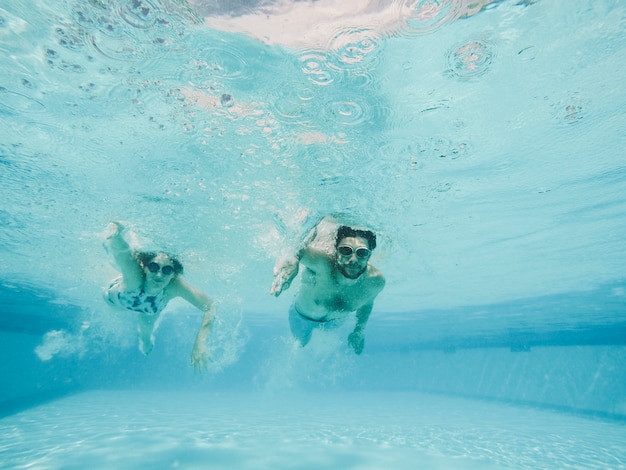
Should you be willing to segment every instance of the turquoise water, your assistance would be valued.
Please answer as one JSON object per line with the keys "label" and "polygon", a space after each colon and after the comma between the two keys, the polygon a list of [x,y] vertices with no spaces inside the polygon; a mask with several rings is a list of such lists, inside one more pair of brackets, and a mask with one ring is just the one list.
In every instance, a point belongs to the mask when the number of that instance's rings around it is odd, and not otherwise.
{"label": "turquoise water", "polygon": [[412,393],[322,393],[295,395],[197,393],[129,392],[86,392],[5,419],[2,428],[3,447],[10,449],[3,462],[10,468],[202,468],[278,468],[301,469],[328,468],[378,469],[393,468],[474,469],[532,468],[624,468],[623,425],[531,410],[520,411],[509,406],[489,405],[452,398],[442,398]]}
{"label": "turquoise water", "polygon": [[[14,468],[170,468],[626,468],[626,274],[625,88],[626,8],[619,2],[500,1],[479,7],[468,1],[302,2],[175,2],[167,0],[7,1],[0,4],[0,309],[0,467]],[[371,260],[388,279],[367,327],[365,352],[355,357],[345,340],[354,320],[338,330],[316,335],[305,349],[298,349],[288,332],[287,313],[299,283],[277,299],[269,295],[275,258],[293,249],[310,221],[327,213],[373,228],[380,241]],[[102,245],[111,219],[127,221],[136,245],[178,253],[185,266],[185,278],[217,300],[219,316],[208,343],[214,361],[204,375],[195,375],[188,358],[201,316],[184,302],[171,302],[156,335],[155,349],[147,358],[139,354],[134,323],[102,302],[102,290],[118,271]]]}

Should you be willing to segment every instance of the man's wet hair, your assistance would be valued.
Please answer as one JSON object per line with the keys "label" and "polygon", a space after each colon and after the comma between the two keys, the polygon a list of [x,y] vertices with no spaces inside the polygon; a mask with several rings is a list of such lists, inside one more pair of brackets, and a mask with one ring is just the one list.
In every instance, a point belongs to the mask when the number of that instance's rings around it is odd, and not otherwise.
{"label": "man's wet hair", "polygon": [[368,242],[368,247],[370,250],[374,250],[376,246],[376,236],[373,232],[369,230],[365,230],[355,229],[351,227],[342,225],[338,229],[336,237],[336,241],[335,246],[337,247],[342,239],[349,237],[360,237],[366,239]]}
{"label": "man's wet hair", "polygon": [[170,260],[174,269],[174,273],[178,275],[182,275],[184,269],[182,263],[174,256],[164,252],[147,251],[139,251],[134,254],[136,258],[139,262],[143,269],[160,254],[166,255]]}

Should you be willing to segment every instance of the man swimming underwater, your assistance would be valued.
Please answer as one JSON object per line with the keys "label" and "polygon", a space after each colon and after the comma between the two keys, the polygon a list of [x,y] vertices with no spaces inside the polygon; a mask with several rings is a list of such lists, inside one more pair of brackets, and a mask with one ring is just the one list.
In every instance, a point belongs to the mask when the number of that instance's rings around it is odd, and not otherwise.
{"label": "man swimming underwater", "polygon": [[364,330],[372,310],[375,299],[385,286],[385,279],[381,272],[368,262],[372,252],[376,245],[376,237],[373,232],[340,225],[336,232],[334,247],[330,252],[311,246],[317,235],[317,225],[307,238],[311,242],[304,245],[294,257],[280,260],[274,268],[274,281],[269,293],[278,296],[291,285],[298,272],[300,262],[304,265],[305,269],[301,277],[301,288],[289,313],[289,320],[292,333],[303,347],[308,343],[314,330],[336,327],[343,323],[351,312],[356,311],[356,325],[347,340],[357,355],[362,353],[364,346]]}

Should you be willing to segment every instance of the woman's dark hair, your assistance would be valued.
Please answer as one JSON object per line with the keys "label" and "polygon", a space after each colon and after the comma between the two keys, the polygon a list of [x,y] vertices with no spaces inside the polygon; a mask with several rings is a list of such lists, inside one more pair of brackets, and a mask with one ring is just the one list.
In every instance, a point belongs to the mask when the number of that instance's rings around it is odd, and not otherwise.
{"label": "woman's dark hair", "polygon": [[174,273],[177,275],[182,275],[184,270],[182,264],[176,257],[164,252],[156,252],[152,251],[148,252],[139,251],[135,253],[135,256],[142,268],[145,268],[157,255],[162,254],[166,255],[170,260],[174,269]]}
{"label": "woman's dark hair", "polygon": [[374,250],[376,246],[376,236],[371,230],[366,230],[354,229],[348,226],[343,226],[343,225],[338,228],[335,245],[337,247],[342,239],[349,237],[360,237],[366,239],[368,242],[368,246],[370,250]]}

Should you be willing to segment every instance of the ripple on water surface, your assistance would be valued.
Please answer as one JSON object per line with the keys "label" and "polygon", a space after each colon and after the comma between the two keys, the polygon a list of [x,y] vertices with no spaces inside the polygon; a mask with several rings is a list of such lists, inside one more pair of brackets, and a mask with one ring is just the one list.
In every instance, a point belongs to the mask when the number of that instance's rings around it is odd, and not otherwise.
{"label": "ripple on water surface", "polygon": [[330,65],[339,69],[372,69],[380,62],[382,53],[381,41],[377,33],[369,28],[342,28],[337,31],[328,43],[327,48],[334,53],[329,58]]}
{"label": "ripple on water surface", "polygon": [[399,12],[402,24],[397,34],[408,37],[428,34],[453,21],[462,16],[465,10],[465,0],[403,0],[400,5]]}
{"label": "ripple on water surface", "polygon": [[325,109],[325,114],[328,119],[338,124],[346,126],[356,126],[372,119],[373,114],[371,108],[366,101],[362,100],[360,96],[356,95],[348,97],[344,96],[340,99],[332,100],[327,103]]}
{"label": "ripple on water surface", "polygon": [[298,52],[298,59],[300,63],[300,69],[310,82],[316,85],[325,86],[329,85],[334,82],[338,74],[337,70],[333,68],[329,59],[328,53],[318,50],[313,50],[309,49]]}
{"label": "ripple on water surface", "polygon": [[449,70],[453,76],[462,79],[469,79],[481,76],[487,72],[494,59],[495,53],[493,48],[489,43],[479,40],[470,40],[457,45],[447,52],[447,59]]}
{"label": "ripple on water surface", "polygon": [[315,105],[314,93],[311,87],[298,82],[288,84],[284,84],[280,89],[277,96],[271,103],[276,113],[279,118],[303,125],[311,125],[315,119],[315,115],[312,111]]}
{"label": "ripple on water surface", "polygon": [[559,126],[571,126],[580,124],[585,118],[587,114],[588,101],[582,93],[574,92],[566,97],[556,101],[552,104],[553,112],[553,116]]}
{"label": "ripple on water surface", "polygon": [[46,112],[46,107],[42,102],[30,97],[25,94],[5,88],[0,86],[0,114],[17,115],[25,115],[42,114]]}
{"label": "ripple on water surface", "polygon": [[174,11],[168,11],[162,6],[155,2],[146,0],[127,0],[113,6],[98,2],[83,2],[73,4],[72,15],[77,24],[82,27],[90,45],[97,53],[112,59],[124,61],[134,61],[148,57],[159,51],[161,47],[170,46],[186,35],[188,20]]}

